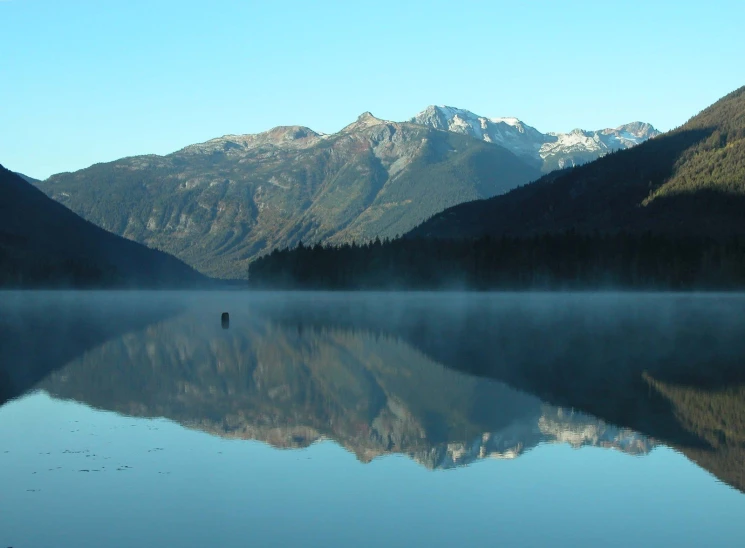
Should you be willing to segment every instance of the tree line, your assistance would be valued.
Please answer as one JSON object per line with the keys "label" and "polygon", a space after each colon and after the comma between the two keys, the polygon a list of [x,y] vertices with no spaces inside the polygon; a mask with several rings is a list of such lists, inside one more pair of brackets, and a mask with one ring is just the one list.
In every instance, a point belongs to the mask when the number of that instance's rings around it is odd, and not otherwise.
{"label": "tree line", "polygon": [[733,237],[724,241],[705,237],[664,235],[648,233],[583,234],[570,230],[565,232],[529,237],[483,237],[472,240],[405,238],[390,241],[377,239],[367,244],[321,245],[305,246],[302,242],[292,249],[276,250],[254,261],[249,268],[249,285],[254,288],[275,289],[319,289],[342,290],[371,289],[411,289],[432,290],[455,289],[490,290],[636,289],[659,290],[730,289],[745,287],[745,238]]}

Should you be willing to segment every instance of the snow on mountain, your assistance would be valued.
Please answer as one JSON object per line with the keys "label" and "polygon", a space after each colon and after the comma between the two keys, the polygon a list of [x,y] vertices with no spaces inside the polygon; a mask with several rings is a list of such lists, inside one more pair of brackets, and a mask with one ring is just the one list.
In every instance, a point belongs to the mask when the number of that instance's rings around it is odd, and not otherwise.
{"label": "snow on mountain", "polygon": [[[464,109],[447,106],[437,106],[431,105],[407,122],[465,135],[503,146],[525,160],[533,166],[546,172],[588,162],[614,150],[629,148],[661,133],[648,123],[634,122],[617,127],[591,131],[576,129],[568,133],[543,133],[514,117],[483,117]],[[309,148],[330,137],[302,126],[281,126],[262,133],[246,135],[228,135],[184,148],[182,152],[194,154],[209,154],[219,151],[230,155],[243,153],[248,150],[261,147],[271,147],[299,150]],[[339,134],[351,133],[373,126],[392,123],[374,116],[369,112],[364,112],[358,119],[341,130]]]}
{"label": "snow on mountain", "polygon": [[[439,129],[467,135],[504,146],[516,154],[533,159],[537,158],[541,145],[548,140],[542,133],[515,118],[497,118],[491,119],[479,116],[467,110],[444,106],[430,106],[409,121],[415,123]],[[534,160],[533,164],[539,164],[538,160]]]}
{"label": "snow on mountain", "polygon": [[576,129],[569,133],[543,133],[513,117],[486,118],[466,110],[448,106],[438,106],[432,105],[409,120],[410,122],[452,132],[464,134],[503,146],[545,171],[581,164],[595,159],[611,151],[632,147],[661,133],[649,124],[640,122],[633,122],[619,127],[590,131]]}

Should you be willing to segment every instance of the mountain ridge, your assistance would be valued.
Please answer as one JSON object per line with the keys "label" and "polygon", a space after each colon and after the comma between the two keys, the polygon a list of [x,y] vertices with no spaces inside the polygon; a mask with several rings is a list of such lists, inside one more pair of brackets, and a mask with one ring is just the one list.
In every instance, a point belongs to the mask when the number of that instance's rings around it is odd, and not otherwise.
{"label": "mountain ridge", "polygon": [[270,249],[305,243],[336,243],[396,237],[450,205],[501,193],[538,177],[541,173],[501,146],[407,122],[387,122],[365,113],[337,134],[323,135],[302,126],[281,126],[257,135],[226,136],[189,146],[167,156],[136,156],[93,166],[77,172],[56,175],[36,185],[48,195],[104,229],[177,256],[208,275],[231,278],[245,277],[249,261]]}
{"label": "mountain ridge", "polygon": [[437,129],[463,134],[504,146],[520,157],[528,161],[545,172],[581,164],[595,159],[614,150],[630,148],[660,134],[651,124],[637,121],[624,124],[615,128],[606,128],[598,130],[585,130],[576,128],[567,133],[555,132],[543,133],[514,117],[491,118],[478,115],[468,110],[444,105],[431,105],[408,121]]}
{"label": "mountain ridge", "polygon": [[720,238],[745,233],[745,87],[741,87],[700,112],[679,127],[630,149],[615,152],[584,165],[552,173],[499,197],[455,206],[435,216],[411,232],[415,236],[442,237],[477,237],[483,235],[532,235],[574,229],[581,232],[649,231],[677,235],[707,235]]}
{"label": "mountain ridge", "polygon": [[[385,121],[366,111],[335,134],[322,134],[302,125],[278,126],[257,134],[226,135],[184,147],[168,155],[139,155],[99,164],[75,172],[58,174],[35,184],[48,195],[102,228],[148,246],[174,255],[206,274],[226,278],[245,278],[249,262],[273,249],[319,243],[333,245],[398,237],[451,205],[497,196],[539,177],[549,158],[564,160],[569,153],[572,162],[607,151],[609,141],[622,133],[636,132],[643,137],[654,128],[641,122],[590,134],[579,129],[570,134],[545,135],[515,118],[492,118],[488,123],[507,133],[469,134],[448,123],[474,114],[462,109],[428,107],[432,120],[416,117],[404,122]],[[636,141],[629,137],[622,146],[632,146]]]}

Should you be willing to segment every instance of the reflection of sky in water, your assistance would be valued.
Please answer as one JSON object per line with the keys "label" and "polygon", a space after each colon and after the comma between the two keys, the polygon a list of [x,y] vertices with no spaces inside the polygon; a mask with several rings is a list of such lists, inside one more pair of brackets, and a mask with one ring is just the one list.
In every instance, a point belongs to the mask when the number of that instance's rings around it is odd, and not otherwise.
{"label": "reflection of sky in water", "polygon": [[633,457],[617,451],[594,448],[575,450],[566,445],[544,445],[511,461],[489,460],[470,467],[432,472],[403,456],[386,456],[366,465],[332,442],[318,443],[305,450],[276,450],[260,442],[227,440],[182,427],[170,421],[138,419],[102,412],[74,403],[57,401],[38,393],[0,407],[0,546],[287,546],[291,545],[396,546],[518,543],[523,546],[580,544],[737,546],[745,533],[745,497],[670,449],[660,447],[643,457]]}

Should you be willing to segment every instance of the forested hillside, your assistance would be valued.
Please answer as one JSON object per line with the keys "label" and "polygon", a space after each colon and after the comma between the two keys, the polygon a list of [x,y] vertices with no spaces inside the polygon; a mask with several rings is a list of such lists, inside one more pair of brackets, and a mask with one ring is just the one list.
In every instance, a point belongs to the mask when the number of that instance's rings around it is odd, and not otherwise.
{"label": "forested hillside", "polygon": [[174,257],[112,234],[79,217],[60,204],[52,200],[16,174],[0,166],[0,287],[157,287],[190,285],[204,282],[205,278]]}
{"label": "forested hillside", "polygon": [[540,236],[463,239],[407,238],[361,245],[298,247],[291,250],[278,250],[258,259],[251,265],[249,283],[256,288],[309,289],[338,289],[517,290],[637,289],[654,290],[729,289],[745,287],[745,239],[737,238],[722,242],[703,237],[675,237],[663,235],[623,233],[590,235],[568,232]]}

